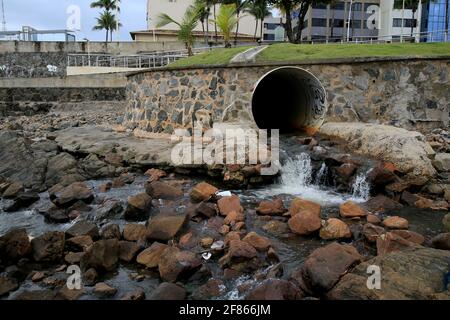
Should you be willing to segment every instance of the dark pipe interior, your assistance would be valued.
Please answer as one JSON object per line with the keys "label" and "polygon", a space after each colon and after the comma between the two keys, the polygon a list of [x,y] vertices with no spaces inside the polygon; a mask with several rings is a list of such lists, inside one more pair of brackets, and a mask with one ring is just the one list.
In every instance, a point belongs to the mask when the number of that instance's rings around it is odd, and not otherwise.
{"label": "dark pipe interior", "polygon": [[[278,129],[283,133],[289,133],[301,131],[306,131],[311,127],[320,126],[323,119],[323,114],[325,102],[325,93],[319,81],[309,73],[302,69],[291,67],[287,67],[274,70],[261,79],[254,92],[252,102],[252,111],[256,123],[260,129]],[[317,97],[323,95],[322,99]]]}

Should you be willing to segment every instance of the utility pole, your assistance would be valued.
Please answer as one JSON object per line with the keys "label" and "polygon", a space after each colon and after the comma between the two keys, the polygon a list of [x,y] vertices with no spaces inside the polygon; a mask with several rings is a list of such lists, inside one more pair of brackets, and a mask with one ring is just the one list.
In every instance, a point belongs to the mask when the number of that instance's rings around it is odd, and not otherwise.
{"label": "utility pole", "polygon": [[[400,43],[404,42],[403,41],[404,25],[404,16],[405,4],[405,0],[403,0],[402,5],[402,11],[401,24],[401,28]],[[414,17],[413,18],[414,20]]]}
{"label": "utility pole", "polygon": [[350,0],[350,5],[348,17],[347,24],[347,42],[349,42],[350,34],[350,26],[352,11],[353,0]]}
{"label": "utility pole", "polygon": [[2,31],[7,31],[7,25],[5,15],[4,0],[2,0]]}

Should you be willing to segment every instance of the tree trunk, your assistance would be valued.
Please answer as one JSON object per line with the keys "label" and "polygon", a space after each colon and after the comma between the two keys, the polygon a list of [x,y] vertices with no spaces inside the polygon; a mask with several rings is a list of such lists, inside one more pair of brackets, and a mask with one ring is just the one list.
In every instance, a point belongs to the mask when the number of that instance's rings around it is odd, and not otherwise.
{"label": "tree trunk", "polygon": [[294,34],[293,35],[292,24],[292,19],[291,12],[290,8],[286,8],[286,22],[284,25],[284,27],[286,31],[288,39],[290,43],[295,43]]}
{"label": "tree trunk", "polygon": [[260,40],[261,42],[264,41],[264,36],[263,29],[264,21],[263,17],[260,21]]}
{"label": "tree trunk", "polygon": [[104,42],[108,43],[109,35],[109,31],[110,30],[106,29],[106,41]]}
{"label": "tree trunk", "polygon": [[204,21],[201,22],[203,35],[204,35],[205,45],[208,46],[208,37],[205,31],[205,28]]}
{"label": "tree trunk", "polygon": [[258,26],[259,22],[258,18],[255,18],[255,24],[254,39],[256,43],[257,40],[256,39]]}
{"label": "tree trunk", "polygon": [[215,36],[215,42],[217,45],[218,41],[218,33],[216,19],[217,18],[216,13],[216,6],[214,3],[213,15],[214,13],[214,20]]}
{"label": "tree trunk", "polygon": [[302,32],[304,25],[304,19],[306,15],[307,11],[308,13],[309,4],[305,3],[302,3],[299,13],[299,22],[295,43],[301,43],[302,41]]}
{"label": "tree trunk", "polygon": [[210,12],[208,7],[208,13],[206,21],[206,26],[207,42],[207,47],[209,44],[209,37],[210,39],[209,30],[209,18]]}

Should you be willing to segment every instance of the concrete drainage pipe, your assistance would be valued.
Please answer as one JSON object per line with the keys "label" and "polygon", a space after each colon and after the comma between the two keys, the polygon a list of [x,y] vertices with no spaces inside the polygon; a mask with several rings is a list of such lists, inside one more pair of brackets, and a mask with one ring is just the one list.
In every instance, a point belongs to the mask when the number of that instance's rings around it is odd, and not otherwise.
{"label": "concrete drainage pipe", "polygon": [[303,69],[296,67],[283,67],[272,70],[262,77],[258,82],[255,87],[252,98],[252,111],[254,119],[260,129],[280,129],[281,133],[304,132],[308,134],[313,134],[319,129],[323,122],[327,111],[326,98],[326,91],[318,79],[311,73]]}

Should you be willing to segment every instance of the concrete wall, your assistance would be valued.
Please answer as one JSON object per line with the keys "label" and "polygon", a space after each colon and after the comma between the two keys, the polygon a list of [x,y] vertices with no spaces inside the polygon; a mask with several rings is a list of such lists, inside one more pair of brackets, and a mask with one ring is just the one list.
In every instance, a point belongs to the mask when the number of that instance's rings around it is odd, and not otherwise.
{"label": "concrete wall", "polygon": [[52,77],[62,77],[66,75],[67,58],[67,54],[63,52],[47,52],[43,53],[23,52],[17,53],[11,52],[0,53],[0,78],[29,78]]}
{"label": "concrete wall", "polygon": [[[450,59],[357,59],[304,64],[296,64],[317,76],[327,91],[329,107],[325,121],[357,121],[388,124],[425,131],[432,128],[448,126],[450,103]],[[128,77],[127,94],[128,105],[124,121],[125,126],[156,132],[172,132],[175,127],[192,127],[193,121],[200,120],[204,123],[228,121],[254,123],[251,104],[252,93],[258,80],[265,74],[281,65],[249,65],[211,68],[169,69],[136,73]],[[274,112],[283,112],[282,106],[274,106]]]}

